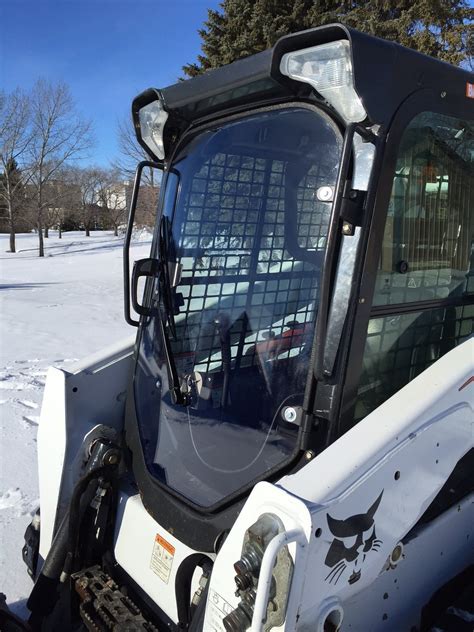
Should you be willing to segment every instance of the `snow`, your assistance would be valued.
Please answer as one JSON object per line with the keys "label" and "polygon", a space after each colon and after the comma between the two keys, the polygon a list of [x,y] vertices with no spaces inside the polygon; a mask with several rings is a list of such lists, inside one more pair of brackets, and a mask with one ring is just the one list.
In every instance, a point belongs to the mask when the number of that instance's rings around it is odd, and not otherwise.
{"label": "snow", "polygon": [[[25,601],[32,587],[21,554],[24,532],[39,503],[36,455],[36,438],[41,401],[47,368],[51,365],[66,369],[68,364],[132,334],[134,330],[124,322],[123,315],[122,262],[123,238],[101,231],[92,233],[89,238],[78,232],[65,233],[60,240],[55,233],[45,240],[45,258],[37,257],[37,237],[34,233],[17,235],[17,254],[8,253],[8,235],[0,235],[0,551],[0,592],[7,594],[7,602],[14,612],[25,615]],[[151,234],[141,231],[132,244],[131,259],[137,259],[149,256]]]}

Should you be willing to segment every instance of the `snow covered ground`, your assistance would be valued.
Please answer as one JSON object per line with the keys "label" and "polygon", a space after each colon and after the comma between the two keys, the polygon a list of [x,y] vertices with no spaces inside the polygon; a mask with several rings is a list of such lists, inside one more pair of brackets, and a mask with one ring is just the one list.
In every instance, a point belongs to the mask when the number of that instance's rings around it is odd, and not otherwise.
{"label": "snow covered ground", "polygon": [[[8,253],[8,235],[0,235],[0,592],[6,593],[7,601],[15,612],[24,613],[24,604],[32,586],[21,558],[24,531],[39,503],[38,494],[36,452],[36,437],[40,406],[47,368],[51,365],[67,368],[68,364],[133,333],[133,329],[125,323],[123,315],[122,264],[122,238],[117,238],[108,232],[93,232],[89,238],[78,232],[71,232],[58,239],[55,232],[46,242],[45,258],[37,257],[37,236],[33,234],[17,235],[17,254]],[[145,233],[137,237],[132,246],[132,258],[143,258],[149,255],[151,236]]]}

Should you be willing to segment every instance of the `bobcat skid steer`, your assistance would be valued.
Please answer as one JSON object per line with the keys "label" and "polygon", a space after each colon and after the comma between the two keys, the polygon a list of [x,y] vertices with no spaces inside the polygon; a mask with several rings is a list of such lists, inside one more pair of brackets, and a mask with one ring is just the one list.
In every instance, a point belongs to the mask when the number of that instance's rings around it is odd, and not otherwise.
{"label": "bobcat skid steer", "polygon": [[[455,606],[456,598],[471,585],[474,554],[473,459],[474,343],[474,74],[336,24],[282,37],[274,48],[190,80],[139,94],[132,106],[136,135],[151,159],[138,165],[124,250],[125,318],[138,331],[136,339],[94,356],[70,372],[50,369],[44,396],[38,442],[41,509],[27,531],[23,555],[35,583],[28,604],[31,630],[181,630],[213,632],[302,631],[400,632],[432,629],[449,606],[461,625],[472,627],[472,612]],[[129,247],[142,174],[152,168],[163,172],[151,257],[136,262],[129,276]]]}

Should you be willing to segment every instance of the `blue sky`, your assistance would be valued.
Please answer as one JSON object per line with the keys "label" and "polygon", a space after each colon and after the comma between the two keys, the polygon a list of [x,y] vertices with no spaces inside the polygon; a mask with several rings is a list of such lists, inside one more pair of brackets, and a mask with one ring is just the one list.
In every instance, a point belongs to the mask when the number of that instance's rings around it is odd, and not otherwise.
{"label": "blue sky", "polygon": [[0,87],[9,91],[18,85],[26,89],[30,88],[39,76],[55,81],[64,80],[69,84],[80,111],[94,122],[98,144],[90,162],[106,165],[116,154],[116,121],[129,115],[131,101],[135,95],[150,86],[159,87],[174,83],[182,73],[181,68],[184,64],[194,60],[200,49],[200,39],[197,31],[207,16],[207,8],[217,8],[219,0],[0,0]]}
{"label": "blue sky", "polygon": [[18,86],[29,89],[39,76],[55,81],[62,80],[68,83],[81,113],[93,120],[98,144],[90,161],[105,166],[116,152],[116,122],[129,114],[131,101],[135,95],[150,86],[160,87],[174,83],[182,74],[181,67],[186,63],[194,61],[200,50],[200,39],[197,31],[207,16],[207,8],[217,8],[219,0],[0,0],[0,87],[8,92]]}

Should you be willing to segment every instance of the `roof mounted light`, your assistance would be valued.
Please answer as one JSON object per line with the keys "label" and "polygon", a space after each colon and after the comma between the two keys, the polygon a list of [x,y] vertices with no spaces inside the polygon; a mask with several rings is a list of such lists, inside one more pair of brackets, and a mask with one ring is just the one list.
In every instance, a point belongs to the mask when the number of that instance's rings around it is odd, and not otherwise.
{"label": "roof mounted light", "polygon": [[311,84],[317,92],[330,103],[346,122],[362,122],[367,115],[361,101],[354,88],[354,83],[350,43],[346,40],[338,40],[333,42],[284,54],[281,60],[280,67],[281,73],[293,79]]}
{"label": "roof mounted light", "polygon": [[165,109],[159,92],[154,89],[150,89],[137,97],[134,101],[132,107],[132,113],[138,141],[142,147],[144,147],[154,160],[163,160],[165,157],[165,153],[163,137],[164,127],[169,115]]}

